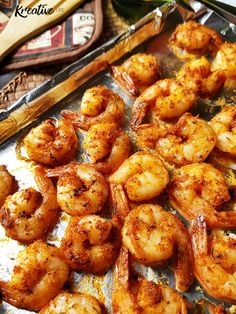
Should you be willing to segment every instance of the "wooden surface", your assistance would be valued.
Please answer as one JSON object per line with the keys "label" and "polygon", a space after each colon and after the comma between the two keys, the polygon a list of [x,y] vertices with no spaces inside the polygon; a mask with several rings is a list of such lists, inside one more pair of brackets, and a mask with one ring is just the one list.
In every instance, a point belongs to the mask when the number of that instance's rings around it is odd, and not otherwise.
{"label": "wooden surface", "polygon": [[[68,64],[64,64],[61,66],[57,66],[53,65],[49,67],[43,68],[35,68],[28,70],[23,70],[19,69],[19,72],[11,82],[0,90],[0,109],[6,108],[12,104],[18,99],[26,93],[36,87],[42,84],[46,80],[62,69],[64,67]],[[103,32],[100,38],[90,49],[91,50],[95,48],[108,40],[119,33],[125,30],[128,26],[115,12],[112,7],[111,0],[104,0],[103,5],[104,23]]]}

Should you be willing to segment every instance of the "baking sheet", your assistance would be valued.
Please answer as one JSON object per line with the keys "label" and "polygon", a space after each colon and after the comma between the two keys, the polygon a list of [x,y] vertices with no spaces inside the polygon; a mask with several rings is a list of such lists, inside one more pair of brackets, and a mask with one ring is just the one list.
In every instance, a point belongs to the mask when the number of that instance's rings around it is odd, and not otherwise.
{"label": "baking sheet", "polygon": [[[166,44],[170,34],[178,23],[182,22],[182,18],[193,18],[198,16],[198,21],[217,30],[228,41],[236,41],[236,27],[220,17],[211,10],[207,10],[205,6],[199,5],[195,13],[177,6],[173,3],[155,11],[143,19],[135,26],[131,26],[127,32],[117,37],[78,62],[73,64],[42,86],[28,94],[18,102],[8,111],[1,111],[0,116],[0,138],[3,143],[0,148],[0,164],[5,164],[10,172],[14,175],[19,183],[20,188],[35,186],[34,180],[27,162],[17,159],[15,151],[20,138],[31,128],[32,124],[16,135],[7,140],[11,136],[18,130],[36,120],[33,125],[38,124],[43,120],[49,117],[60,118],[59,114],[62,109],[79,110],[81,97],[86,89],[97,84],[103,84],[115,91],[123,98],[126,104],[126,116],[125,128],[132,138],[132,132],[129,128],[129,119],[130,109],[134,99],[128,96],[111,78],[107,65],[119,59],[118,63],[129,57],[133,53],[144,51],[156,54],[160,61],[163,78],[173,76],[183,63],[174,57],[168,49]],[[112,270],[102,276],[88,274],[74,273],[74,279],[71,289],[75,291],[86,292],[92,294],[104,303],[109,313],[111,313],[110,307],[112,280]],[[4,236],[4,229],[0,226],[0,249],[2,253],[0,261],[0,278],[8,280],[14,265],[14,261],[17,254],[24,246]],[[219,110],[223,98],[225,103],[230,102],[236,95],[234,91],[230,90],[221,92],[214,101],[200,100],[193,112],[208,120]],[[171,264],[162,269],[137,265],[142,274],[148,279],[157,282],[162,281],[174,287],[174,278]],[[236,309],[228,304],[224,304],[207,296],[196,282],[185,295],[194,306],[191,312],[199,313],[203,298],[215,304],[222,304],[226,307],[230,308],[232,313],[236,313]],[[63,212],[59,222],[48,238],[48,242],[58,246],[68,221],[69,216]],[[34,313],[17,309],[4,302],[0,307],[0,313]],[[87,156],[83,154],[81,146],[78,155],[78,161],[85,161]],[[162,201],[167,210],[174,210],[168,204],[164,195]],[[81,145],[84,137],[84,132],[78,132]],[[37,119],[38,116],[51,107],[49,111]],[[196,2],[192,1],[195,5],[196,10]],[[13,129],[8,130],[9,126]]]}

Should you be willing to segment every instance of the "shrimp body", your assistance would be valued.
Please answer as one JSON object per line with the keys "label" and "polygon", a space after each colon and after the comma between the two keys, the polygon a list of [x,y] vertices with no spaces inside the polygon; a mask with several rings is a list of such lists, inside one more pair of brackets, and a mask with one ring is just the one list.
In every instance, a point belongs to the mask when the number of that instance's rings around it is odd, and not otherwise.
{"label": "shrimp body", "polygon": [[53,166],[66,163],[74,158],[78,147],[78,139],[73,127],[71,123],[64,119],[58,120],[48,119],[36,127],[31,130],[24,139],[24,145],[27,153],[32,160],[39,163],[49,166]]}
{"label": "shrimp body", "polygon": [[5,201],[8,195],[9,195],[15,192],[17,188],[17,186],[16,182],[14,178],[8,171],[6,167],[7,166],[1,165],[0,168],[0,208],[1,208]]}
{"label": "shrimp body", "polygon": [[203,216],[199,216],[197,219],[192,222],[191,230],[193,251],[194,253],[194,273],[197,278],[208,294],[213,297],[231,302],[236,303],[236,277],[235,272],[232,273],[224,269],[220,263],[211,254],[209,250],[206,223]]}
{"label": "shrimp body", "polygon": [[222,70],[226,71],[226,75],[229,76],[235,76],[236,74],[236,43],[223,43],[217,53],[215,58],[212,63],[212,68],[211,66],[212,71],[221,70]]}
{"label": "shrimp body", "polygon": [[216,145],[218,149],[224,152],[228,153],[233,156],[236,156],[236,106],[226,106],[211,120],[210,124],[215,132],[217,136],[217,140]]}
{"label": "shrimp body", "polygon": [[219,230],[215,230],[212,232],[210,244],[211,252],[212,256],[218,264],[230,273],[235,273],[236,271],[236,238],[229,235],[227,237],[224,232],[225,231]]}
{"label": "shrimp body", "polygon": [[200,24],[194,21],[188,21],[188,22],[178,25],[176,29],[169,39],[169,45],[173,52],[178,58],[185,59],[194,59],[200,56],[208,54],[214,54],[219,48],[222,45],[223,41],[220,35],[214,30],[206,26]]}
{"label": "shrimp body", "polygon": [[148,204],[144,204],[137,207],[131,211],[126,218],[122,231],[122,237],[124,245],[127,247],[136,260],[146,265],[157,265],[167,260],[173,255],[174,247],[177,247],[177,260],[175,272],[176,280],[176,289],[180,291],[184,291],[188,289],[193,280],[193,276],[191,267],[192,259],[192,252],[189,235],[184,225],[174,215],[157,205]]}
{"label": "shrimp body", "polygon": [[100,304],[96,298],[92,296],[87,294],[77,293],[73,293],[65,292],[66,291],[62,292],[39,312],[39,314],[79,314],[77,313],[86,314],[100,314],[104,313],[102,309]]}
{"label": "shrimp body", "polygon": [[185,113],[178,121],[176,125],[171,128],[165,137],[159,139],[156,144],[156,147],[163,157],[167,159],[168,161],[178,165],[184,165],[189,163],[200,162],[205,160],[208,156],[214,147],[216,143],[216,137],[215,133],[212,128],[207,122],[203,120],[193,116],[189,113]]}
{"label": "shrimp body", "polygon": [[61,247],[71,268],[75,270],[96,273],[103,272],[109,269],[113,265],[118,253],[120,242],[119,230],[113,222],[95,215],[89,215],[81,217],[73,217],[70,221],[61,243]]}
{"label": "shrimp body", "polygon": [[165,188],[169,181],[169,176],[167,171],[161,161],[155,156],[147,152],[137,152],[127,159],[117,170],[114,174],[109,177],[113,202],[117,212],[124,218],[129,211],[128,200],[134,201],[136,202],[149,200],[159,195]]}
{"label": "shrimp body", "polygon": [[132,108],[131,123],[131,127],[135,129],[140,125],[145,117],[150,110],[153,114],[154,118],[167,119],[175,118],[180,116],[191,108],[197,99],[196,94],[190,89],[181,84],[177,81],[173,79],[165,79],[157,82],[145,90],[136,100]]}
{"label": "shrimp body", "polygon": [[84,215],[97,212],[101,210],[107,198],[108,194],[108,188],[104,177],[91,166],[89,165],[76,163],[72,163],[67,165],[53,169],[49,169],[47,172],[47,177],[55,177],[59,176],[59,179],[57,183],[57,198],[58,204],[63,211],[70,215]]}
{"label": "shrimp body", "polygon": [[204,215],[208,228],[214,228],[231,229],[236,227],[236,211],[218,211],[220,207],[224,203],[230,199],[230,197],[225,179],[222,173],[211,165],[206,163],[195,163],[181,167],[174,176],[170,185],[169,192],[169,197],[172,204],[185,218],[190,221],[197,218],[200,214]]}
{"label": "shrimp body", "polygon": [[211,66],[209,61],[204,57],[199,58],[201,59],[194,60],[187,63],[183,66],[177,74],[177,79],[184,85],[196,93],[200,95],[210,97],[215,95],[220,89],[224,84],[226,78],[223,70],[218,70],[214,72],[211,71]]}
{"label": "shrimp body", "polygon": [[129,259],[129,254],[127,248],[122,248],[114,270],[113,280],[112,305],[113,314],[154,314],[158,313],[169,314],[169,313],[176,314],[187,314],[186,304],[182,296],[169,286],[161,284],[157,284],[151,281],[148,281],[142,277],[137,275],[132,271]]}
{"label": "shrimp body", "polygon": [[72,122],[74,126],[82,129],[87,130],[93,125],[100,123],[114,123],[118,124],[122,121],[124,114],[125,109],[125,105],[123,99],[117,94],[111,90],[104,86],[100,85],[91,88],[86,91],[82,99],[80,113],[64,110],[61,112],[62,116]]}
{"label": "shrimp body", "polygon": [[50,246],[42,242],[37,241],[30,245],[19,253],[17,257],[16,262],[11,279],[9,282],[0,281],[0,290],[3,297],[3,300],[19,308],[35,311],[39,310],[50,302],[53,298],[57,296],[63,287],[69,276],[69,269],[62,251],[55,247]]}
{"label": "shrimp body", "polygon": [[101,124],[97,124],[91,127],[88,132],[85,138],[84,142],[84,146],[87,153],[95,169],[103,174],[113,173],[123,162],[128,156],[130,151],[131,146],[131,142],[129,136],[123,131],[119,128],[113,123],[105,123]]}
{"label": "shrimp body", "polygon": [[12,195],[8,196],[4,204],[0,210],[0,221],[5,230],[7,236],[24,243],[30,243],[45,236],[56,223],[58,216],[58,206],[56,196],[56,191],[53,184],[49,178],[45,177],[44,169],[40,166],[34,168],[34,175],[39,191],[39,192],[32,188],[18,191]]}
{"label": "shrimp body", "polygon": [[158,78],[160,74],[159,64],[158,63],[156,57],[150,54],[140,53],[136,53],[138,54],[133,55],[120,66],[112,66],[111,68],[112,74],[115,79],[127,92],[134,96],[139,95],[140,91],[154,83]]}

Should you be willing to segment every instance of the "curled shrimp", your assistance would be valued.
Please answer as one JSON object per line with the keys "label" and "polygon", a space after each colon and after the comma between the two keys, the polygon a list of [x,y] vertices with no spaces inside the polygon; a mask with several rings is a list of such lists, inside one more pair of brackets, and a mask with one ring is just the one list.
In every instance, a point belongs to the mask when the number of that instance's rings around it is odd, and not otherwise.
{"label": "curled shrimp", "polygon": [[104,177],[91,166],[90,165],[75,163],[75,162],[67,165],[47,170],[47,177],[59,177],[57,184],[57,200],[58,204],[63,211],[70,215],[84,215],[88,214],[95,213],[101,210],[107,198],[108,194],[108,188]]}
{"label": "curled shrimp", "polygon": [[213,72],[211,70],[211,66],[209,61],[204,57],[199,58],[201,59],[194,60],[187,63],[183,66],[177,74],[177,79],[188,88],[200,95],[209,97],[213,96],[223,87],[226,77],[224,71],[220,70]]}
{"label": "curled shrimp", "polygon": [[189,163],[200,162],[205,160],[213,149],[216,143],[216,137],[215,133],[210,125],[205,121],[197,117],[192,116],[190,113],[185,113],[172,128],[170,128],[166,135],[158,140],[156,144],[156,147],[163,157],[167,159],[168,161],[178,165],[184,165]]}
{"label": "curled shrimp", "polygon": [[196,94],[191,90],[186,87],[179,82],[173,79],[165,79],[157,82],[148,88],[138,97],[134,103],[132,108],[131,121],[131,126],[134,130],[139,126],[150,111],[154,114],[154,120],[156,117],[162,119],[160,120],[175,118],[180,116],[191,108],[197,99]]}
{"label": "curled shrimp", "polygon": [[188,22],[178,25],[169,40],[169,45],[173,52],[178,58],[185,59],[194,59],[198,57],[203,55],[210,54],[214,55],[221,45],[222,45],[223,41],[220,35],[214,30],[206,26],[200,24],[194,21],[188,21]]}
{"label": "curled shrimp", "polygon": [[69,269],[62,251],[55,247],[50,246],[42,242],[38,241],[30,245],[19,253],[16,259],[16,264],[13,270],[10,282],[0,281],[0,291],[3,297],[3,300],[19,308],[35,311],[39,310],[50,302],[53,298],[57,296],[68,279],[69,273]]}
{"label": "curled shrimp", "polygon": [[189,221],[197,218],[200,214],[204,215],[208,227],[213,228],[232,229],[236,227],[236,211],[227,211],[219,210],[222,205],[230,199],[230,197],[225,179],[222,173],[210,164],[204,163],[195,163],[181,167],[173,177],[169,189],[169,197],[172,204],[180,213],[183,216]]}
{"label": "curled shrimp", "polygon": [[98,273],[106,271],[113,265],[118,254],[120,243],[120,232],[117,224],[113,222],[95,215],[89,215],[81,217],[75,217],[71,218],[61,243],[61,247],[71,268],[78,271],[82,271],[94,273]]}
{"label": "curled shrimp", "polygon": [[216,147],[220,150],[224,152],[228,153],[233,156],[236,156],[236,106],[225,106],[219,113],[215,115],[215,117],[211,120],[210,124],[214,131],[215,131],[217,138]]}
{"label": "curled shrimp", "polygon": [[7,236],[24,243],[30,243],[47,235],[47,234],[56,223],[58,216],[58,207],[56,195],[56,190],[53,184],[49,178],[45,177],[44,169],[40,166],[36,166],[34,169],[34,175],[39,191],[39,192],[33,188],[29,188],[15,192],[14,194],[8,196],[0,211],[0,222],[4,228]]}
{"label": "curled shrimp", "polygon": [[206,223],[203,216],[199,216],[197,219],[192,222],[191,229],[192,243],[194,255],[194,273],[197,278],[208,294],[213,297],[235,303],[236,301],[236,277],[235,272],[231,273],[223,268],[221,264],[218,263],[217,259],[212,256],[209,249],[207,231],[206,227]]}
{"label": "curled shrimp", "polygon": [[72,314],[79,314],[77,313],[86,314],[105,314],[105,312],[100,303],[96,298],[90,295],[82,293],[71,293],[64,291],[63,291],[54,299],[39,312],[39,314],[63,314],[67,313]]}
{"label": "curled shrimp", "polygon": [[220,70],[224,70],[225,71],[227,76],[235,76],[236,74],[236,43],[223,43],[217,53],[215,58],[212,63],[212,68],[211,66],[212,71]]}
{"label": "curled shrimp", "polygon": [[172,288],[163,284],[157,284],[152,281],[149,281],[139,275],[135,274],[131,267],[130,263],[128,250],[123,247],[120,252],[114,271],[113,280],[112,303],[112,309],[114,314],[142,314],[156,313],[169,314],[187,314],[186,304],[182,296],[179,294]]}
{"label": "curled shrimp", "polygon": [[104,86],[100,85],[86,90],[82,99],[80,113],[64,110],[61,112],[62,116],[72,122],[74,126],[82,129],[87,130],[93,125],[100,123],[115,123],[119,124],[122,120],[124,116],[125,106],[123,99],[117,94],[111,90]]}
{"label": "curled shrimp", "polygon": [[1,165],[0,168],[0,208],[1,208],[5,201],[8,195],[9,195],[15,192],[17,188],[17,184],[14,178],[8,171],[6,167],[7,166]]}
{"label": "curled shrimp", "polygon": [[164,210],[161,206],[149,204],[143,204],[130,211],[127,217],[126,217],[122,231],[122,237],[123,243],[128,249],[136,260],[146,265],[154,266],[166,261],[173,256],[174,250],[177,247],[177,251],[175,267],[176,289],[180,291],[186,291],[189,287],[193,280],[192,265],[192,250],[189,235],[183,223],[178,220],[178,218],[171,213]]}
{"label": "curled shrimp", "polygon": [[32,160],[39,163],[50,166],[53,166],[66,163],[74,158],[78,147],[78,139],[73,127],[71,123],[65,119],[58,120],[48,119],[36,127],[31,130],[24,139],[23,143],[27,153]]}
{"label": "curled shrimp", "polygon": [[160,74],[160,70],[158,62],[155,56],[148,54],[142,53],[138,53],[132,56],[121,65],[112,66],[111,69],[112,75],[123,88],[130,94],[135,96],[139,94],[142,90],[154,83],[158,79]]}
{"label": "curled shrimp", "polygon": [[137,152],[127,159],[117,170],[114,174],[109,177],[111,191],[113,203],[117,213],[123,220],[129,211],[129,200],[134,202],[147,201],[159,195],[165,188],[169,181],[169,176],[167,171],[161,161],[155,156],[147,152]]}
{"label": "curled shrimp", "polygon": [[112,173],[118,168],[129,155],[130,150],[131,146],[131,142],[129,136],[123,131],[113,123],[105,123],[101,124],[97,124],[91,127],[85,137],[84,142],[84,147],[95,169],[103,174],[107,174]]}

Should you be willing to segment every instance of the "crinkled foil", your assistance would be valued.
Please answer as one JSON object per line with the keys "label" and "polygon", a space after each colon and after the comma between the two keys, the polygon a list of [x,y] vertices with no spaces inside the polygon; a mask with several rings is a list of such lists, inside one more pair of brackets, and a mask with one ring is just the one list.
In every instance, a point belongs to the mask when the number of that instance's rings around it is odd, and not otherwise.
{"label": "crinkled foil", "polygon": [[[188,2],[192,7],[188,9],[178,5],[174,2],[157,9],[142,19],[137,24],[130,26],[126,32],[116,37],[83,58],[74,63],[41,86],[27,94],[7,110],[0,110],[0,164],[5,164],[10,172],[15,176],[20,188],[35,186],[34,178],[30,171],[29,165],[23,160],[19,160],[16,155],[16,147],[21,137],[34,125],[49,117],[58,118],[61,110],[66,108],[75,111],[79,110],[81,98],[86,89],[97,84],[103,84],[117,92],[124,100],[126,104],[126,119],[125,128],[132,138],[132,132],[129,127],[129,120],[130,108],[134,100],[125,93],[112,79],[109,72],[109,65],[115,62],[119,63],[136,52],[150,52],[157,55],[160,62],[163,77],[173,77],[183,63],[174,57],[168,49],[167,45],[169,36],[179,22],[189,19],[194,19],[217,30],[228,41],[236,41],[236,27],[197,1],[192,0]],[[100,276],[80,273],[74,273],[74,279],[71,287],[73,291],[88,292],[104,303],[109,313],[111,313],[112,270],[104,275]],[[4,229],[0,226],[0,278],[8,280],[14,266],[16,254],[25,247],[24,246],[6,237]],[[236,313],[236,308],[229,304],[224,304],[207,296],[199,284],[195,283],[188,292],[183,294],[193,305],[191,313],[207,313],[204,300],[213,304],[221,304],[230,309],[232,313]],[[223,91],[216,100],[201,100],[194,109],[194,113],[198,113],[202,117],[208,120],[217,112],[222,105],[228,102],[232,103],[235,95],[232,91]],[[138,265],[139,271],[148,279],[157,282],[165,282],[174,288],[174,279],[171,263],[162,268],[152,268]],[[57,225],[48,238],[48,242],[58,246],[68,222],[69,216],[63,213]],[[13,314],[33,312],[17,309],[4,302],[0,306],[0,313],[9,313]],[[80,150],[78,154],[78,161],[84,161],[86,157],[80,144]],[[163,203],[167,210],[173,210],[164,199]],[[81,144],[85,133],[78,132]]]}

